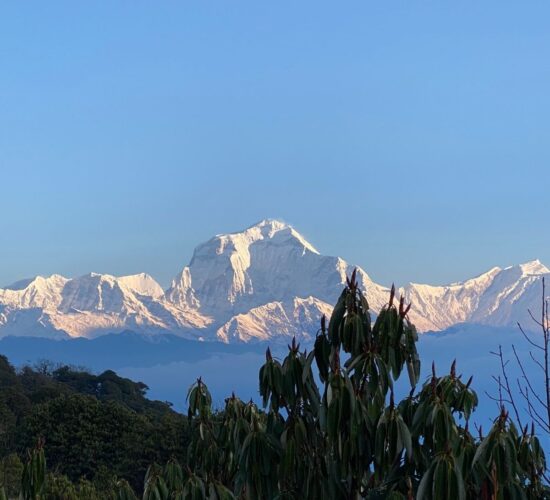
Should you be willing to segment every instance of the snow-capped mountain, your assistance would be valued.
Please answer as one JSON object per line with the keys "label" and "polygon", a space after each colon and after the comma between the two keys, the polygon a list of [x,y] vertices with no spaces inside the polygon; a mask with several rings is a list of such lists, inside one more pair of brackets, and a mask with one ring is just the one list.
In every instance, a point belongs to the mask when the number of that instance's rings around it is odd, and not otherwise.
{"label": "snow-capped mountain", "polygon": [[535,325],[529,315],[528,309],[534,314],[540,315],[542,295],[541,277],[547,275],[550,282],[550,270],[539,261],[535,260],[524,264],[502,268],[496,267],[481,275],[466,281],[443,286],[432,286],[411,283],[400,290],[407,302],[412,302],[410,318],[420,331],[439,331],[459,323],[476,323],[497,326],[515,325],[519,322],[529,329]]}
{"label": "snow-capped mountain", "polygon": [[138,332],[153,333],[168,331],[181,332],[190,332],[205,328],[212,321],[197,311],[175,306],[165,299],[162,287],[152,278],[146,274],[118,277],[92,273],[73,279],[69,279],[56,275],[45,278],[39,276],[33,279],[21,281],[0,291],[0,336],[15,335],[22,336],[91,337],[106,333],[131,329]]}
{"label": "snow-capped mountain", "polygon": [[[171,333],[194,339],[246,342],[259,340],[286,341],[293,336],[308,339],[316,333],[321,315],[329,313],[353,267],[339,257],[324,256],[289,224],[276,220],[264,220],[241,232],[218,235],[197,247],[189,264],[174,279],[166,291],[148,274],[118,277],[93,273],[70,279],[57,275],[24,280],[0,290],[0,336],[94,337],[106,333],[130,330],[148,334]],[[420,331],[441,330],[455,324],[468,322],[504,326],[520,321],[527,323],[527,310],[540,311],[541,291],[541,275],[550,275],[550,271],[538,261],[503,269],[495,268],[473,279],[444,286],[409,284],[399,289],[399,293],[414,304],[409,315]],[[363,269],[357,268],[358,280],[373,310],[378,311],[388,300],[389,289],[374,282]]]}
{"label": "snow-capped mountain", "polygon": [[[183,269],[167,291],[166,297],[174,303],[192,307],[199,307],[202,312],[217,318],[245,313],[252,309],[275,301],[288,302],[297,297],[304,298],[311,296],[331,304],[335,302],[348,275],[352,272],[354,267],[337,257],[323,256],[291,226],[276,220],[264,220],[240,233],[218,235],[196,248],[189,266]],[[374,307],[381,307],[387,300],[388,289],[373,282],[363,269],[358,268],[358,282],[369,291],[369,299]]]}

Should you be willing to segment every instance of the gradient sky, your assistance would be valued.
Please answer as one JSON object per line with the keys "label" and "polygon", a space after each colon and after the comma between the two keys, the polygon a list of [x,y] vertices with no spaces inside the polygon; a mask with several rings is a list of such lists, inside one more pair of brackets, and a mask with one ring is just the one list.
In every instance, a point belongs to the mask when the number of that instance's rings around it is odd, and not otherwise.
{"label": "gradient sky", "polygon": [[3,2],[0,9],[0,286],[30,275],[60,273],[71,277],[91,271],[115,274],[149,272],[164,284],[189,261],[194,246],[217,233],[236,231],[266,217],[284,218],[300,231],[323,253],[341,256],[364,267],[378,281],[442,283],[466,278],[499,264],[503,266],[537,258],[550,265],[550,2],[345,2],[77,2]]}

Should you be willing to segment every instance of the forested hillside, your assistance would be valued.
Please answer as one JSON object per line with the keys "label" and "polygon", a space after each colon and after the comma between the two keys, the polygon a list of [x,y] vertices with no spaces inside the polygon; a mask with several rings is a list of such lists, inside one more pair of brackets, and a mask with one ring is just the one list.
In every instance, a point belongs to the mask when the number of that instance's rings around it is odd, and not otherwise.
{"label": "forested hillside", "polygon": [[147,388],[144,384],[119,377],[112,370],[96,375],[66,366],[55,367],[44,363],[39,366],[15,369],[4,356],[0,357],[0,484],[4,484],[9,495],[17,493],[27,449],[34,447],[40,437],[45,437],[45,450],[49,470],[54,476],[50,482],[67,486],[67,479],[75,483],[85,480],[94,484],[86,484],[88,496],[94,487],[99,492],[112,490],[113,484],[120,478],[126,479],[136,491],[140,491],[148,465],[154,462],[164,463],[171,457],[183,458],[187,442],[187,418],[173,411],[167,403],[149,400],[144,396]]}

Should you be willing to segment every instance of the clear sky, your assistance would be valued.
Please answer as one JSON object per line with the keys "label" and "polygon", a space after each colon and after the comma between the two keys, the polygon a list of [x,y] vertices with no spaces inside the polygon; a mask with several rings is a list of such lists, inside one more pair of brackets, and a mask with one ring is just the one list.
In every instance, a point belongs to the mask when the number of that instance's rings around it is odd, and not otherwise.
{"label": "clear sky", "polygon": [[535,2],[245,2],[31,1],[0,4],[0,286],[36,274],[80,275],[90,271],[117,274],[148,272],[165,284],[188,262],[194,246],[217,233],[236,231],[266,217],[284,218],[300,231],[323,253],[341,256],[364,267],[378,281],[441,283],[466,278],[499,264],[503,266],[537,258],[550,265],[550,2]]}

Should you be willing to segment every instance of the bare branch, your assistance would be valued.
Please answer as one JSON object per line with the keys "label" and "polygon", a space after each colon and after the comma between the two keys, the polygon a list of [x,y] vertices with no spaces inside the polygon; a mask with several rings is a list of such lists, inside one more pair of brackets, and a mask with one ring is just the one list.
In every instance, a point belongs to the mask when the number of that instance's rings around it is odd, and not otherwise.
{"label": "bare branch", "polygon": [[544,366],[543,366],[541,362],[536,359],[533,354],[532,351],[529,351],[530,356],[534,363],[535,363],[540,367],[543,372],[545,372]]}
{"label": "bare branch", "polygon": [[[531,392],[543,407],[546,409],[546,404],[541,400],[537,394],[537,393],[533,388],[530,380],[527,376],[523,366],[523,364],[520,360],[514,345],[512,345],[512,348],[517,361],[518,366],[519,366],[522,373],[522,377],[525,381],[527,385]],[[519,382],[518,380],[518,384],[519,386]]]}
{"label": "bare branch", "polygon": [[531,340],[527,335],[523,329],[520,323],[518,322],[517,324],[521,332],[526,340],[533,346],[543,351],[544,351],[544,347],[539,345]]}
{"label": "bare branch", "polygon": [[486,391],[484,391],[485,394],[488,398],[497,403],[499,408],[501,407],[501,403],[506,403],[511,404],[511,401],[507,399],[504,398],[502,399],[493,396],[489,393]]}
{"label": "bare branch", "polygon": [[[535,386],[539,389],[540,379],[539,372],[529,378],[525,359],[521,360],[515,345],[511,344],[516,364],[519,368],[521,375],[516,378],[517,389],[512,390],[508,375],[508,366],[509,360],[505,360],[501,345],[497,352],[490,352],[499,358],[501,375],[493,377],[497,385],[498,393],[498,398],[487,394],[492,401],[511,405],[517,422],[522,429],[523,427],[519,417],[520,413],[517,406],[517,398],[521,398],[525,402],[526,408],[522,403],[521,408],[524,415],[528,415],[531,419],[544,432],[550,435],[550,301],[546,298],[545,277],[542,276],[542,299],[540,320],[533,315],[532,311],[528,309],[528,313],[533,322],[542,329],[543,336],[542,343],[537,342],[540,338],[527,333],[518,321],[517,325],[522,335],[529,345],[536,349],[536,351],[529,350],[529,360],[543,372],[543,383],[545,394],[543,395],[541,390],[536,391]],[[541,351],[543,352],[544,359],[534,354]]]}
{"label": "bare branch", "polygon": [[532,320],[538,325],[542,327],[544,327],[543,323],[539,322],[540,321],[536,319],[532,313],[530,309],[528,309],[528,312]]}
{"label": "bare branch", "polygon": [[500,344],[499,347],[498,353],[493,353],[500,359],[501,371],[504,380],[504,385],[501,381],[500,376],[497,379],[494,377],[498,384],[499,390],[499,397],[502,402],[502,389],[504,389],[508,395],[509,401],[508,401],[514,411],[515,417],[519,427],[523,427],[517,406],[516,406],[506,370],[507,360],[505,363],[502,351],[502,347]]}
{"label": "bare branch", "polygon": [[529,414],[546,432],[550,432],[550,427],[547,422],[545,422],[544,418],[539,414],[535,406],[531,402],[529,395],[529,390],[526,386],[523,393],[520,386],[520,391],[526,400],[528,405],[528,410]]}

